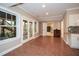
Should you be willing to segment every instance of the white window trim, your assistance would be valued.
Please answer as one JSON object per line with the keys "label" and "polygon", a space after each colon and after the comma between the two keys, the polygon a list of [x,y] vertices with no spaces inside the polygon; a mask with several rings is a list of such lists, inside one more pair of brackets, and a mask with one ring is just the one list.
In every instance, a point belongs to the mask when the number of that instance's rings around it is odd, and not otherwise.
{"label": "white window trim", "polygon": [[[0,9],[2,9],[6,11],[7,12],[8,11],[14,15],[16,15],[16,37],[10,38],[4,40],[0,40],[0,45],[13,41],[19,38],[20,36],[19,30],[20,31],[19,29],[20,27],[19,28],[20,20],[19,14],[12,11],[4,7],[0,6]],[[1,25],[4,26],[6,25]]]}

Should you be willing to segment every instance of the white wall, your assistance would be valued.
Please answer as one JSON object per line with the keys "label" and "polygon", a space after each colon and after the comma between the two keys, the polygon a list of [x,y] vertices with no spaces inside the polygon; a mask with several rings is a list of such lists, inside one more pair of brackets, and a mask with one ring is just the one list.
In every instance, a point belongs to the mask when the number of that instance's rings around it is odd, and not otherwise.
{"label": "white wall", "polygon": [[[64,38],[64,23],[65,22],[61,21],[61,37]],[[63,18],[63,20],[64,20],[64,19]]]}
{"label": "white wall", "polygon": [[[13,47],[18,46],[19,46],[19,45],[21,42],[21,38],[20,33],[21,35],[20,30],[20,16],[19,18],[20,15],[19,14],[12,11],[4,7],[0,7],[2,9],[10,12],[16,14],[17,18],[16,19],[16,25],[17,31],[16,29],[17,32],[16,37],[4,40],[1,40],[0,43],[0,55],[2,55],[8,52],[8,51],[13,49]],[[10,50],[10,48],[11,48],[11,49]]]}
{"label": "white wall", "polygon": [[54,28],[55,29],[59,29],[60,31],[61,27],[61,23],[59,22],[53,22],[54,26],[53,24]]}
{"label": "white wall", "polygon": [[[39,23],[39,28],[41,29],[39,30],[40,35],[44,35],[45,36],[45,35],[48,35],[48,36],[53,36],[53,31],[54,29],[59,29],[60,30],[61,29],[61,23],[60,22],[52,21],[52,22],[41,22]],[[52,28],[51,35],[50,33],[47,33],[47,26],[50,23]],[[43,23],[45,23],[43,24]],[[46,24],[44,25],[44,24]],[[45,35],[44,34],[45,34]]]}
{"label": "white wall", "polygon": [[79,26],[79,14],[72,14],[74,15],[69,15],[69,22],[68,26]]}
{"label": "white wall", "polygon": [[42,31],[43,36],[46,36],[47,34],[47,23],[43,23],[43,33]]}
{"label": "white wall", "polygon": [[68,27],[71,26],[79,26],[79,7],[78,9],[74,9],[68,10],[67,11],[64,17],[64,25],[63,23],[64,27],[64,40],[66,43],[67,44],[72,48],[78,48],[79,50],[79,34],[73,34],[68,32]]}

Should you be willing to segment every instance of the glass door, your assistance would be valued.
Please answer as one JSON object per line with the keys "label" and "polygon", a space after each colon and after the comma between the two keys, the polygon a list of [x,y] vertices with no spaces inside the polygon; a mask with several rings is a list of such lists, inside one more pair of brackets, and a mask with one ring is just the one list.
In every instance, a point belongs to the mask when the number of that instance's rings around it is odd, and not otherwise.
{"label": "glass door", "polygon": [[33,33],[33,26],[32,28],[33,24],[32,22],[29,22],[29,37],[32,37]]}
{"label": "glass door", "polygon": [[35,24],[34,28],[35,32],[34,30],[35,34],[37,31],[37,23],[35,21],[35,23],[34,26]]}
{"label": "glass door", "polygon": [[23,40],[27,39],[28,37],[28,22],[25,20],[23,20]]}

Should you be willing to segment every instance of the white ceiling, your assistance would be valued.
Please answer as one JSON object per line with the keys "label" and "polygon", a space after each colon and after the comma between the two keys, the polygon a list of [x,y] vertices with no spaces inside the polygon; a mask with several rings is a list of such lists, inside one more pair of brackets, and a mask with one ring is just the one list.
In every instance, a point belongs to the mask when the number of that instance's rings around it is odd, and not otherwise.
{"label": "white ceiling", "polygon": [[[46,6],[45,8],[42,7],[43,3],[25,3],[24,4],[17,6],[20,8],[21,8],[35,17],[36,17],[40,20],[38,21],[48,21],[57,20],[57,21],[62,19],[64,14],[66,11],[66,9],[74,8],[79,7],[79,3],[44,3]],[[9,6],[14,5],[10,3],[6,4],[8,3],[2,5]],[[47,15],[44,13],[48,12],[50,14]]]}

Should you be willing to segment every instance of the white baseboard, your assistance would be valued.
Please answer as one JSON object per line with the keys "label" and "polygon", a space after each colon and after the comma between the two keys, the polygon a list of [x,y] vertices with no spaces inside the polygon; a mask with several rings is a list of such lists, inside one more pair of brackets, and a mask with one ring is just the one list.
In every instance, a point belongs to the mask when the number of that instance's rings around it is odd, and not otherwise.
{"label": "white baseboard", "polygon": [[4,55],[8,53],[21,46],[23,45],[21,44],[17,45],[16,46],[5,51],[0,53],[0,56]]}
{"label": "white baseboard", "polygon": [[32,37],[28,39],[26,39],[23,43],[23,44],[27,42],[40,36],[39,34],[38,36]]}
{"label": "white baseboard", "polygon": [[20,44],[15,46],[14,47],[9,49],[5,51],[0,53],[0,56],[4,55],[8,53],[21,46],[23,46],[21,45],[27,42],[40,36],[39,34],[38,36],[30,38],[26,40]]}
{"label": "white baseboard", "polygon": [[79,49],[79,47],[76,47],[71,45],[70,47],[75,49]]}
{"label": "white baseboard", "polygon": [[33,38],[34,39],[40,36],[41,35],[38,35]]}
{"label": "white baseboard", "polygon": [[68,41],[67,43],[64,39],[64,41],[68,46]]}

